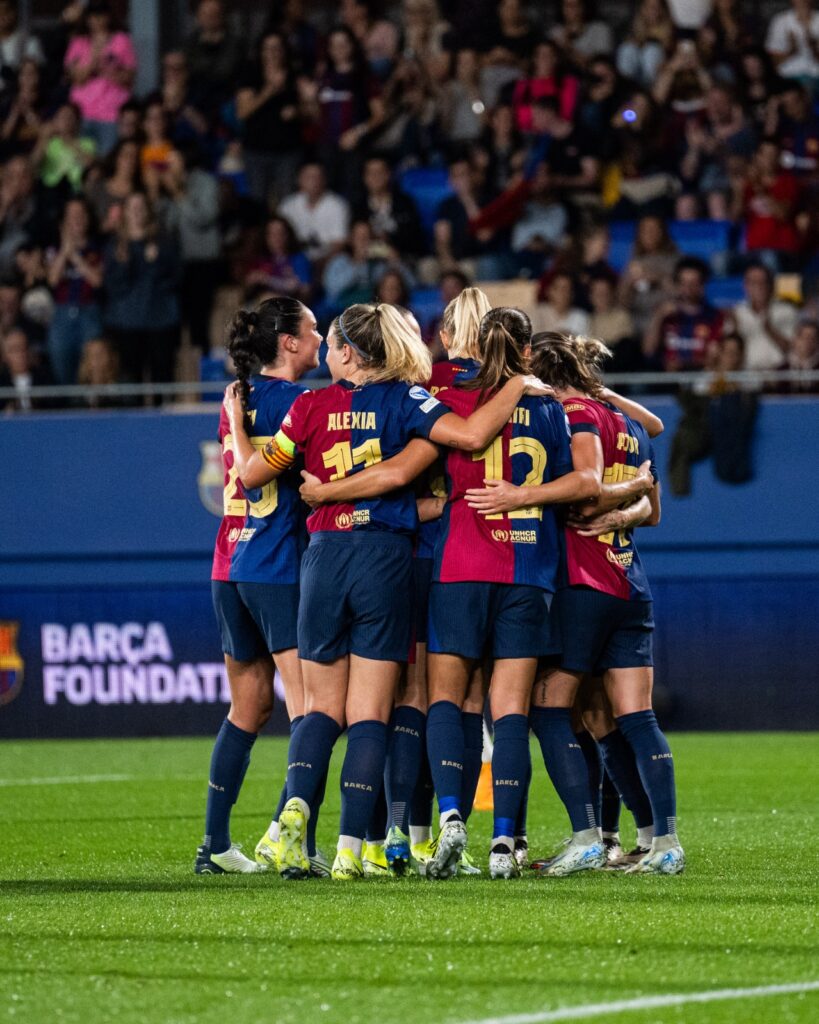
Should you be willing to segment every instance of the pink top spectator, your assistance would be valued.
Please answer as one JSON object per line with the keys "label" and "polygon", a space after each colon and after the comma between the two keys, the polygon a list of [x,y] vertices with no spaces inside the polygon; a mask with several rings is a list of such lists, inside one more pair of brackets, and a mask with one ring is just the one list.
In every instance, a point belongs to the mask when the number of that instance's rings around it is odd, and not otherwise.
{"label": "pink top spectator", "polygon": [[[72,86],[70,99],[80,108],[84,119],[112,123],[116,121],[120,108],[131,97],[131,90],[106,77],[104,72],[79,85]],[[136,58],[130,38],[126,33],[118,32],[111,36],[103,51],[103,67],[108,60],[128,69],[136,69]],[[92,59],[92,44],[88,36],[77,36],[72,41],[65,56],[65,66],[89,67]]]}

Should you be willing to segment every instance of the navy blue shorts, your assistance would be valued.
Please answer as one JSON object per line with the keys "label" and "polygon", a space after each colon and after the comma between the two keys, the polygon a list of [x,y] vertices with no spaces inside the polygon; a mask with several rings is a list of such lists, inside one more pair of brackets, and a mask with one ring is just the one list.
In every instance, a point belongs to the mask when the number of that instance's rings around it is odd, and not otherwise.
{"label": "navy blue shorts", "polygon": [[214,607],[221,634],[223,652],[240,661],[249,661],[279,651],[295,648],[297,644],[297,620],[299,601],[299,584],[238,583],[212,580],[212,595]]}
{"label": "navy blue shorts", "polygon": [[428,626],[430,593],[434,560],[430,558],[421,558],[415,557],[413,562],[414,582],[414,620],[415,642],[426,644],[428,640]]}
{"label": "navy blue shorts", "polygon": [[327,531],[313,535],[301,564],[301,600],[298,619],[299,654],[302,659],[326,663],[348,654],[374,660],[403,662],[407,660],[412,638],[413,575],[411,539],[403,535],[372,531],[336,533]]}
{"label": "navy blue shorts", "polygon": [[448,653],[475,660],[485,656],[497,659],[540,657],[556,651],[554,632],[550,610],[553,595],[543,589],[526,585],[477,582],[442,583],[433,581],[430,592],[428,651],[432,653]]}
{"label": "navy blue shorts", "polygon": [[587,587],[572,586],[558,592],[556,605],[563,650],[561,665],[566,671],[600,674],[608,669],[653,666],[653,606],[651,601],[628,601]]}

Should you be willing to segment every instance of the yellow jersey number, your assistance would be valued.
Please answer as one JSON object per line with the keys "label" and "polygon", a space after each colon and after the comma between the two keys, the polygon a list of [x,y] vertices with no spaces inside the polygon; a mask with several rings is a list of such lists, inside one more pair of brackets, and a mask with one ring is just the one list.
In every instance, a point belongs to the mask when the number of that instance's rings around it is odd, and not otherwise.
{"label": "yellow jersey number", "polygon": [[[271,515],[276,509],[278,505],[278,489],[277,480],[272,480],[262,487],[259,500],[251,503],[247,499],[236,496],[238,481],[238,470],[234,462],[228,472],[228,479],[224,489],[223,515],[227,516],[244,517],[249,513],[255,518],[265,518]],[[267,436],[250,437],[250,442],[256,450],[262,449],[273,437]],[[224,439],[223,443],[225,451],[233,451],[233,435],[227,434]]]}
{"label": "yellow jersey number", "polygon": [[[521,486],[537,486],[543,482],[547,464],[547,453],[541,442],[531,437],[519,436],[508,440],[510,458],[516,455],[528,455],[533,463]],[[484,473],[485,479],[498,480],[503,479],[503,438],[499,436],[482,452],[472,454],[473,461],[483,461],[485,466]],[[542,506],[532,506],[508,512],[509,519],[542,519],[543,511]],[[503,514],[495,514],[484,517],[488,519],[503,519]]]}
{"label": "yellow jersey number", "polygon": [[329,480],[337,480],[345,477],[355,465],[371,466],[382,461],[381,443],[379,437],[365,441],[362,445],[352,448],[350,442],[346,441],[337,443],[322,454],[323,463],[326,468],[335,470]]}

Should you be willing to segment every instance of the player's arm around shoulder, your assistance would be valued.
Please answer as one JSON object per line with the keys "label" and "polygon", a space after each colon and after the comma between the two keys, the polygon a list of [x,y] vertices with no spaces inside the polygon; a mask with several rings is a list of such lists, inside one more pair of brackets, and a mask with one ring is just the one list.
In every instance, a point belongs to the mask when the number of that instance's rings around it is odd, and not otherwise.
{"label": "player's arm around shoulder", "polygon": [[[224,402],[233,439],[234,462],[241,484],[248,489],[262,486],[278,476],[292,465],[295,459],[296,446],[285,430],[285,425],[292,412],[288,413],[280,431],[259,452],[252,445],[245,426],[245,411],[238,384],[228,386]],[[296,400],[295,406],[303,396]]]}

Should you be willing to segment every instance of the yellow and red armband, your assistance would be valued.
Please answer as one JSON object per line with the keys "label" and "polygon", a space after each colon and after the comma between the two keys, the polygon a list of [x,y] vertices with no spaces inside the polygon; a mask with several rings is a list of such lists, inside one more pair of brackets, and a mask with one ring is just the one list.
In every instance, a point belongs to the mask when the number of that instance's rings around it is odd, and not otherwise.
{"label": "yellow and red armband", "polygon": [[295,459],[296,445],[280,430],[261,450],[262,456],[267,464],[279,472],[283,472],[294,464]]}

